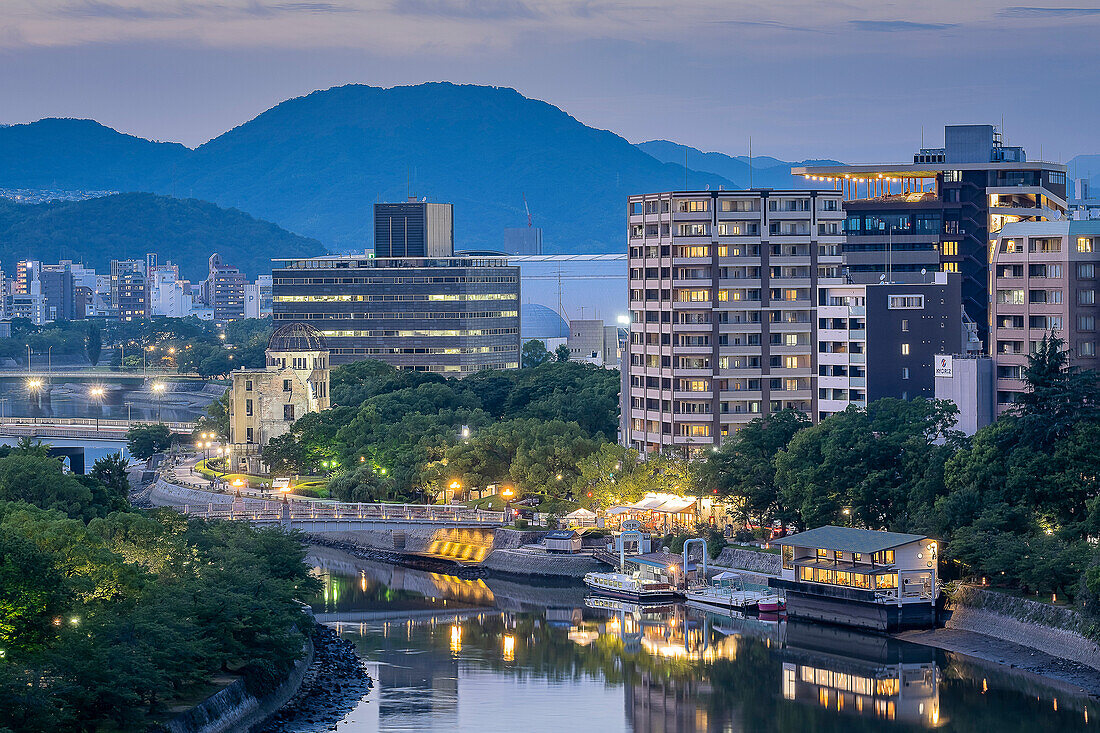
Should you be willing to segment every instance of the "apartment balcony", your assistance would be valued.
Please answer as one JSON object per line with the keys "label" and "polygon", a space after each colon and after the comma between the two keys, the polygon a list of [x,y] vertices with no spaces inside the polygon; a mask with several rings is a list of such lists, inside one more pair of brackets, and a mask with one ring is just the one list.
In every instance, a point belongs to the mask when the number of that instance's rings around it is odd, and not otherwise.
{"label": "apartment balcony", "polygon": [[851,364],[866,364],[866,354],[862,353],[849,353],[848,356],[849,357],[848,362]]}
{"label": "apartment balcony", "polygon": [[845,329],[829,329],[819,328],[817,337],[819,342],[844,342],[848,340],[848,331]]}
{"label": "apartment balcony", "polygon": [[674,345],[672,348],[672,356],[709,356],[713,353],[713,349],[711,345]]}
{"label": "apartment balcony", "polygon": [[708,278],[673,279],[672,283],[672,287],[677,288],[685,288],[698,289],[709,288],[713,286],[715,280]]}
{"label": "apartment balcony", "polygon": [[866,337],[867,329],[851,329],[847,332],[849,340],[865,341]]}
{"label": "apartment balcony", "polygon": [[853,376],[848,378],[849,386],[855,388],[866,388],[866,377],[855,377]]}
{"label": "apartment balcony", "polygon": [[673,324],[673,330],[678,333],[683,332],[705,332],[709,333],[712,331],[713,323],[706,323],[686,322]]}
{"label": "apartment balcony", "polygon": [[[727,390],[719,393],[720,401],[757,401],[762,399],[762,390],[735,390],[731,391]],[[725,415],[730,413],[721,413]]]}
{"label": "apartment balcony", "polygon": [[744,333],[760,333],[762,324],[758,321],[728,321],[719,323],[719,332],[724,334],[737,332]]}

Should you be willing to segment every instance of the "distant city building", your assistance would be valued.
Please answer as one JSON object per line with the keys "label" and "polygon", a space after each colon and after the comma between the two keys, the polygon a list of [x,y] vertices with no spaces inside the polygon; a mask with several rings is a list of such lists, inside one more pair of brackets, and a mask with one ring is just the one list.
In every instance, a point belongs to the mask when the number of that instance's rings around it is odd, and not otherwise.
{"label": "distant city building", "polygon": [[1097,368],[1097,323],[1100,317],[1097,294],[1100,289],[1100,221],[1066,221],[1018,223],[1006,225],[994,240],[992,249],[993,317],[994,330],[990,350],[996,361],[996,398],[998,416],[1015,403],[1024,389],[1023,373],[1029,354],[1034,352],[1042,338],[1053,331],[1065,341],[1071,365],[1092,369]]}
{"label": "distant city building", "polygon": [[542,234],[542,227],[525,227],[523,228],[505,228],[503,235],[503,252],[510,255],[541,255],[543,251]]}
{"label": "distant city building", "polygon": [[992,423],[996,416],[995,396],[995,365],[992,357],[980,354],[936,354],[934,372],[935,386],[935,399],[951,401],[960,410],[955,428],[967,435],[972,435],[980,429]]}
{"label": "distant city building", "polygon": [[978,324],[980,337],[985,341],[989,331],[988,245],[1005,224],[1019,221],[1057,219],[1066,213],[1066,166],[1047,162],[1028,162],[1023,148],[1004,146],[1000,133],[992,125],[957,125],[945,127],[945,147],[919,150],[911,163],[794,167],[791,172],[809,179],[830,181],[844,194],[846,211],[844,255],[847,272],[883,274],[893,281],[895,273],[930,271],[958,272],[963,276],[962,298],[969,317]]}
{"label": "distant city building", "polygon": [[1079,220],[1093,220],[1100,219],[1100,195],[1093,191],[1089,179],[1085,178],[1079,178],[1074,181],[1074,194],[1069,203],[1070,217]]}
{"label": "distant city building", "polygon": [[617,326],[605,324],[603,320],[595,319],[580,320],[576,318],[568,323],[569,332],[567,344],[569,349],[571,361],[583,362],[605,367],[616,368],[619,364],[619,330]]}
{"label": "distant city building", "polygon": [[15,279],[12,294],[25,295],[31,293],[31,283],[40,280],[42,262],[33,260],[25,260],[17,263]]}
{"label": "distant city building", "polygon": [[145,274],[137,268],[133,270],[120,271],[117,277],[112,276],[112,286],[115,290],[115,309],[121,322],[130,322],[144,319],[148,317],[147,302],[147,286]]}
{"label": "distant city building", "polygon": [[539,304],[557,313],[566,321],[573,319],[597,318],[609,323],[618,323],[620,318],[626,320],[629,313],[627,275],[627,253],[609,254],[550,254],[509,256],[509,263],[519,268],[524,304]]}
{"label": "distant city building", "polygon": [[219,254],[215,253],[209,259],[209,275],[203,286],[203,301],[213,308],[215,323],[223,324],[244,318],[245,288],[246,283],[243,273],[237,268],[224,264]]}
{"label": "distant city building", "polygon": [[454,253],[453,205],[449,203],[429,203],[410,198],[406,203],[375,203],[374,208],[374,254],[378,258],[401,257],[424,258],[451,257]]}
{"label": "distant city building", "polygon": [[46,321],[45,298],[40,289],[40,281],[35,280],[30,286],[31,292],[26,294],[20,293],[13,293],[10,299],[9,314],[12,319],[27,319],[35,325],[44,325]]}
{"label": "distant city building", "polygon": [[71,263],[62,263],[54,265],[42,265],[39,275],[42,282],[41,288],[44,299],[45,319],[49,321],[82,319],[86,316],[83,308],[78,310],[75,298],[75,287]]}
{"label": "distant city building", "polygon": [[266,353],[266,366],[262,369],[242,369],[231,373],[232,384],[229,411],[230,436],[229,459],[232,469],[254,473],[264,472],[259,451],[272,439],[288,432],[293,422],[306,414],[327,409],[330,405],[329,392],[330,363],[326,339],[309,325],[295,323],[281,326],[271,336]]}
{"label": "distant city building", "polygon": [[178,318],[184,318],[193,314],[194,308],[194,301],[190,281],[180,279],[178,268],[174,266],[159,266],[151,277],[149,283],[149,315],[156,316]]}
{"label": "distant city building", "polygon": [[111,260],[110,267],[110,287],[109,298],[112,309],[117,313],[120,305],[120,296],[119,289],[122,278],[127,275],[141,275],[143,280],[146,273],[146,264],[144,260]]}
{"label": "distant city building", "polygon": [[880,283],[865,285],[848,283],[823,285],[819,288],[816,312],[817,322],[818,420],[855,405],[865,407],[868,402],[884,398],[910,399],[920,397],[932,399],[935,391],[934,372],[934,355],[938,353],[965,353],[968,348],[981,348],[977,341],[969,342],[961,301],[961,275],[938,272],[929,277],[929,282]]}
{"label": "distant city building", "polygon": [[558,313],[546,306],[533,303],[525,303],[520,306],[521,341],[525,343],[530,340],[539,340],[545,342],[550,339],[563,340],[568,338],[569,332],[569,325]]}
{"label": "distant city building", "polygon": [[815,314],[816,287],[828,281],[839,283],[842,211],[840,192],[804,190],[751,190],[743,191],[685,191],[631,196],[628,205],[630,332],[629,356],[623,356],[622,441],[644,452],[672,452],[690,455],[719,444],[753,419],[788,407],[817,416]]}
{"label": "distant city building", "polygon": [[260,275],[255,283],[245,284],[245,318],[257,318],[270,317],[272,313],[272,275]]}
{"label": "distant city building", "polygon": [[501,369],[518,368],[520,347],[519,272],[502,258],[373,258],[360,255],[342,255],[313,258],[277,260],[273,272],[273,317],[277,325],[297,322],[312,325],[328,340],[333,365],[376,358],[403,369],[438,372],[459,376],[489,368]]}

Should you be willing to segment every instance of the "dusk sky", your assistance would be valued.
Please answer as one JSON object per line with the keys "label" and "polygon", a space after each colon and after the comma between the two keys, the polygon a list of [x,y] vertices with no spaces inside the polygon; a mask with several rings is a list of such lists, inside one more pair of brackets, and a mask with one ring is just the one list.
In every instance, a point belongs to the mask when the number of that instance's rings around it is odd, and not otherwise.
{"label": "dusk sky", "polygon": [[386,86],[438,80],[507,86],[559,106],[586,124],[611,130],[634,142],[661,137],[709,150],[744,154],[751,134],[754,152],[789,159],[832,157],[850,162],[908,158],[920,144],[922,125],[927,146],[941,145],[944,123],[1004,123],[1009,143],[1027,146],[1029,157],[1064,161],[1077,153],[1100,153],[1096,137],[1100,124],[1100,4],[1066,0],[1017,6],[991,0],[925,0],[920,2],[775,0],[155,0],[1,0],[0,13],[0,123],[27,122],[46,116],[88,117],[135,135],[198,145],[286,98],[349,82]]}

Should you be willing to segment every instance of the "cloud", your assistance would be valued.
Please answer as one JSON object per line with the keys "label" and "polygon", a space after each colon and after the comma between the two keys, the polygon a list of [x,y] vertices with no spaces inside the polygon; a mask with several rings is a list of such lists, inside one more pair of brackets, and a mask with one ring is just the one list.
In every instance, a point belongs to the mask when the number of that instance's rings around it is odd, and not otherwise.
{"label": "cloud", "polygon": [[129,4],[104,0],[80,0],[78,2],[62,6],[56,11],[59,15],[92,19],[106,19],[136,21],[180,20],[198,18],[262,18],[295,13],[333,13],[356,12],[354,8],[330,2],[312,2],[308,1],[272,3],[251,0],[244,4],[234,4],[210,2],[176,2],[157,7],[155,3]]}
{"label": "cloud", "polygon": [[401,15],[417,15],[459,19],[496,20],[531,19],[539,16],[535,10],[520,0],[399,0],[390,7],[394,13]]}
{"label": "cloud", "polygon": [[1100,15],[1100,8],[1081,8],[1059,7],[1052,8],[1042,7],[1012,6],[1001,10],[998,15],[1004,17],[1040,18],[1044,17],[1055,18],[1064,18]]}
{"label": "cloud", "polygon": [[849,20],[849,24],[859,30],[882,32],[898,32],[941,30],[957,27],[956,23],[924,23],[900,20],[888,21],[862,20]]}

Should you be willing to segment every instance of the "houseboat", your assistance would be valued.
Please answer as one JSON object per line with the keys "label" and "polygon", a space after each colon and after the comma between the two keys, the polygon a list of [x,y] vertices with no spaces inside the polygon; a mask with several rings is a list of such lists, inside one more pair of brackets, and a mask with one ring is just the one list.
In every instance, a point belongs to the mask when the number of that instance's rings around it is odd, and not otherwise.
{"label": "houseboat", "polygon": [[769,579],[769,585],[785,594],[787,614],[793,617],[883,631],[930,627],[936,623],[939,596],[937,580],[937,542],[924,536],[835,526],[826,526],[775,540],[782,548],[781,577]]}

